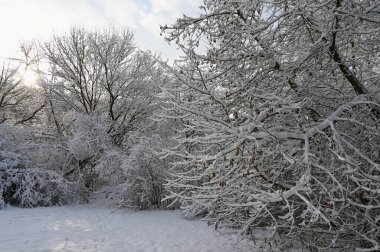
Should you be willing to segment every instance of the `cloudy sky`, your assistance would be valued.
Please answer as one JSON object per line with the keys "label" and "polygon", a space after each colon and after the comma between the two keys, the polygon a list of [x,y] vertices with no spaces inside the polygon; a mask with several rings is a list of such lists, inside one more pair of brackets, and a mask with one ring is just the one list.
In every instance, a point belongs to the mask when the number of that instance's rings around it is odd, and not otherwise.
{"label": "cloudy sky", "polygon": [[174,59],[178,54],[174,46],[169,46],[160,35],[159,25],[170,24],[183,14],[194,15],[198,14],[198,7],[201,3],[201,0],[0,0],[0,58],[15,57],[20,41],[29,41],[35,39],[42,40],[46,40],[55,33],[61,33],[68,30],[72,25],[80,25],[87,28],[106,27],[112,25],[119,27],[127,27],[134,31],[137,44],[142,48],[152,50],[161,53],[164,58]]}

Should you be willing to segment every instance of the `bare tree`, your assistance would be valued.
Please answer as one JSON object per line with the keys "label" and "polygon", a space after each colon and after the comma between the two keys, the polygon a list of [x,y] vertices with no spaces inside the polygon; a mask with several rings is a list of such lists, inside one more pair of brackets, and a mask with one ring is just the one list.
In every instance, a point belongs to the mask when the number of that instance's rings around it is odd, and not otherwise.
{"label": "bare tree", "polygon": [[52,41],[43,45],[43,54],[49,66],[49,76],[45,81],[45,85],[49,90],[56,104],[61,103],[72,110],[90,115],[101,115],[108,123],[108,131],[116,142],[121,142],[126,132],[133,130],[146,115],[146,111],[152,98],[152,92],[155,88],[155,83],[159,78],[159,71],[155,59],[148,53],[138,51],[134,45],[133,34],[128,31],[118,31],[114,29],[92,32],[79,28],[73,28],[68,34],[55,36]]}
{"label": "bare tree", "polygon": [[16,125],[30,123],[39,117],[36,115],[41,112],[45,106],[45,104],[43,96],[39,94],[38,90],[33,89],[23,85],[21,80],[18,76],[18,68],[3,64],[0,71],[0,123],[8,122],[8,123]]}
{"label": "bare tree", "polygon": [[0,122],[2,123],[9,119],[9,114],[13,107],[19,103],[20,101],[20,97],[22,93],[22,89],[18,89],[19,82],[15,81],[14,78],[15,74],[15,70],[12,70],[7,67],[3,65],[1,69],[0,80],[0,99],[1,117]]}

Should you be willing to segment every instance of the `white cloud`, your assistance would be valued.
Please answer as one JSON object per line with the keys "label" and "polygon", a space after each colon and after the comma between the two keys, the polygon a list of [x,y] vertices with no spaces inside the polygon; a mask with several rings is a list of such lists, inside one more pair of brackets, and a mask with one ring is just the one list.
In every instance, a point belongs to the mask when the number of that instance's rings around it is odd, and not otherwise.
{"label": "white cloud", "polygon": [[198,6],[202,0],[32,0],[0,0],[0,29],[1,33],[0,48],[0,57],[7,57],[14,56],[20,41],[28,41],[34,39],[47,39],[54,33],[62,32],[67,30],[73,25],[81,25],[88,28],[102,27],[112,25],[129,28],[135,31],[137,44],[145,49],[149,49],[160,52],[166,57],[175,58],[178,54],[174,47],[169,47],[160,35],[159,25],[171,24],[184,13],[196,15]]}
{"label": "white cloud", "polygon": [[35,39],[46,39],[51,36],[54,32],[60,32],[67,29],[74,24],[80,24],[86,27],[90,27],[102,25],[103,21],[89,5],[87,0],[68,1],[60,0],[7,0],[0,2],[0,29],[3,38],[0,42],[0,55],[4,57],[14,55],[20,41],[27,41]]}
{"label": "white cloud", "polygon": [[109,23],[116,25],[124,26],[128,27],[132,29],[137,29],[137,23],[136,21],[140,15],[141,10],[139,5],[134,1],[128,0],[130,1],[122,0],[98,0],[97,3],[98,3],[97,8],[102,12]]}
{"label": "white cloud", "polygon": [[[151,38],[150,43],[149,40],[142,42],[143,46],[147,48],[160,48],[164,57],[175,58],[178,54],[174,46],[169,46],[159,34],[161,34],[160,25],[169,25],[175,23],[176,19],[180,17],[184,14],[191,15],[195,15],[198,11],[199,0],[195,1],[196,0],[152,0],[151,5],[149,12],[144,12],[140,19],[139,18],[139,23],[142,29],[147,30],[143,34],[149,34],[149,36],[145,36]],[[156,44],[153,47],[152,43]]]}

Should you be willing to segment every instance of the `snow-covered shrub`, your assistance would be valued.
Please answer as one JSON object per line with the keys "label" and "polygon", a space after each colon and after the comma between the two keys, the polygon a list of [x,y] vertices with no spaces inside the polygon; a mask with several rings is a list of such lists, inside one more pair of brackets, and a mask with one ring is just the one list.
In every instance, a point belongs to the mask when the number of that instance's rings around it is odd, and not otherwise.
{"label": "snow-covered shrub", "polygon": [[134,145],[121,167],[123,169],[125,182],[121,183],[118,188],[120,200],[118,206],[137,209],[144,209],[166,207],[161,201],[163,199],[165,191],[164,187],[165,179],[165,173],[163,167],[164,166],[163,161],[158,158],[149,147],[147,142],[143,141]]}
{"label": "snow-covered shrub", "polygon": [[127,157],[122,151],[115,148],[111,148],[111,149],[104,150],[101,156],[94,162],[94,166],[93,170],[98,176],[103,178],[107,180],[111,183],[120,183],[122,180],[124,174],[123,171],[122,167],[123,163]]}
{"label": "snow-covered shrub", "polygon": [[83,189],[77,180],[69,181],[64,178],[64,168],[68,166],[67,162],[68,152],[64,147],[60,140],[51,135],[42,134],[28,127],[18,127],[7,125],[0,125],[0,203],[1,207],[8,204],[24,207],[45,206],[67,204],[76,201],[81,201],[81,195],[83,195]]}
{"label": "snow-covered shrub", "polygon": [[138,209],[157,208],[162,207],[161,201],[165,192],[163,184],[165,175],[164,168],[165,161],[161,160],[153,151],[150,145],[153,140],[148,141],[143,137],[143,133],[138,131],[129,133],[128,145],[120,147],[113,143],[102,120],[94,116],[77,114],[75,122],[76,126],[71,140],[69,140],[68,147],[70,154],[78,165],[78,176],[80,176],[84,185],[91,191],[102,190],[102,188],[107,188],[108,194],[118,200],[113,200],[118,206]]}
{"label": "snow-covered shrub", "polygon": [[[105,127],[100,119],[95,116],[91,116],[77,113],[75,119],[73,137],[68,142],[68,149],[70,157],[72,157],[74,163],[76,163],[77,168],[73,167],[67,173],[73,174],[74,173],[80,178],[85,187],[94,189],[96,179],[100,176],[98,175],[104,171],[100,169],[110,169],[114,167],[111,162],[108,166],[101,166],[102,161],[107,155],[113,148],[110,137]],[[97,169],[95,168],[97,164],[99,165]]]}
{"label": "snow-covered shrub", "polygon": [[76,159],[82,161],[87,160],[96,159],[102,154],[105,149],[109,149],[111,145],[111,141],[110,137],[107,132],[106,127],[102,125],[101,121],[94,116],[90,116],[83,114],[76,114],[75,123],[74,136],[68,143],[69,150]]}
{"label": "snow-covered shrub", "polygon": [[52,171],[48,171],[39,169],[27,168],[28,161],[18,154],[11,152],[0,151],[0,208],[4,207],[7,204],[23,207],[50,206],[55,205],[67,204],[73,201],[75,197],[75,184],[72,184],[67,181],[60,175]]}

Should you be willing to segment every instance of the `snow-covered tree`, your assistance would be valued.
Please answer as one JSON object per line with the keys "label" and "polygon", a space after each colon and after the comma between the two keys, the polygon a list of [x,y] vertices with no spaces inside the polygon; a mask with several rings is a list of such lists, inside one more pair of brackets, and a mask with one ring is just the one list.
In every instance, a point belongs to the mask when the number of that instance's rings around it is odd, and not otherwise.
{"label": "snow-covered tree", "polygon": [[379,132],[380,122],[379,91],[380,39],[377,33],[380,22],[380,10],[377,1],[303,1],[293,0],[275,1],[247,0],[237,1],[221,0],[213,1],[205,0],[202,7],[204,13],[197,17],[181,17],[175,25],[162,27],[169,41],[175,42],[185,53],[184,59],[168,69],[176,80],[169,89],[164,87],[161,96],[165,101],[169,114],[184,122],[184,127],[180,129],[177,148],[168,148],[165,153],[183,159],[174,163],[169,188],[172,192],[169,197],[181,202],[184,214],[191,216],[202,214],[216,226],[228,225],[251,235],[257,227],[274,230],[277,234],[292,238],[303,237],[310,246],[321,248],[347,247],[374,250],[379,249],[380,159],[379,154],[380,139]]}

